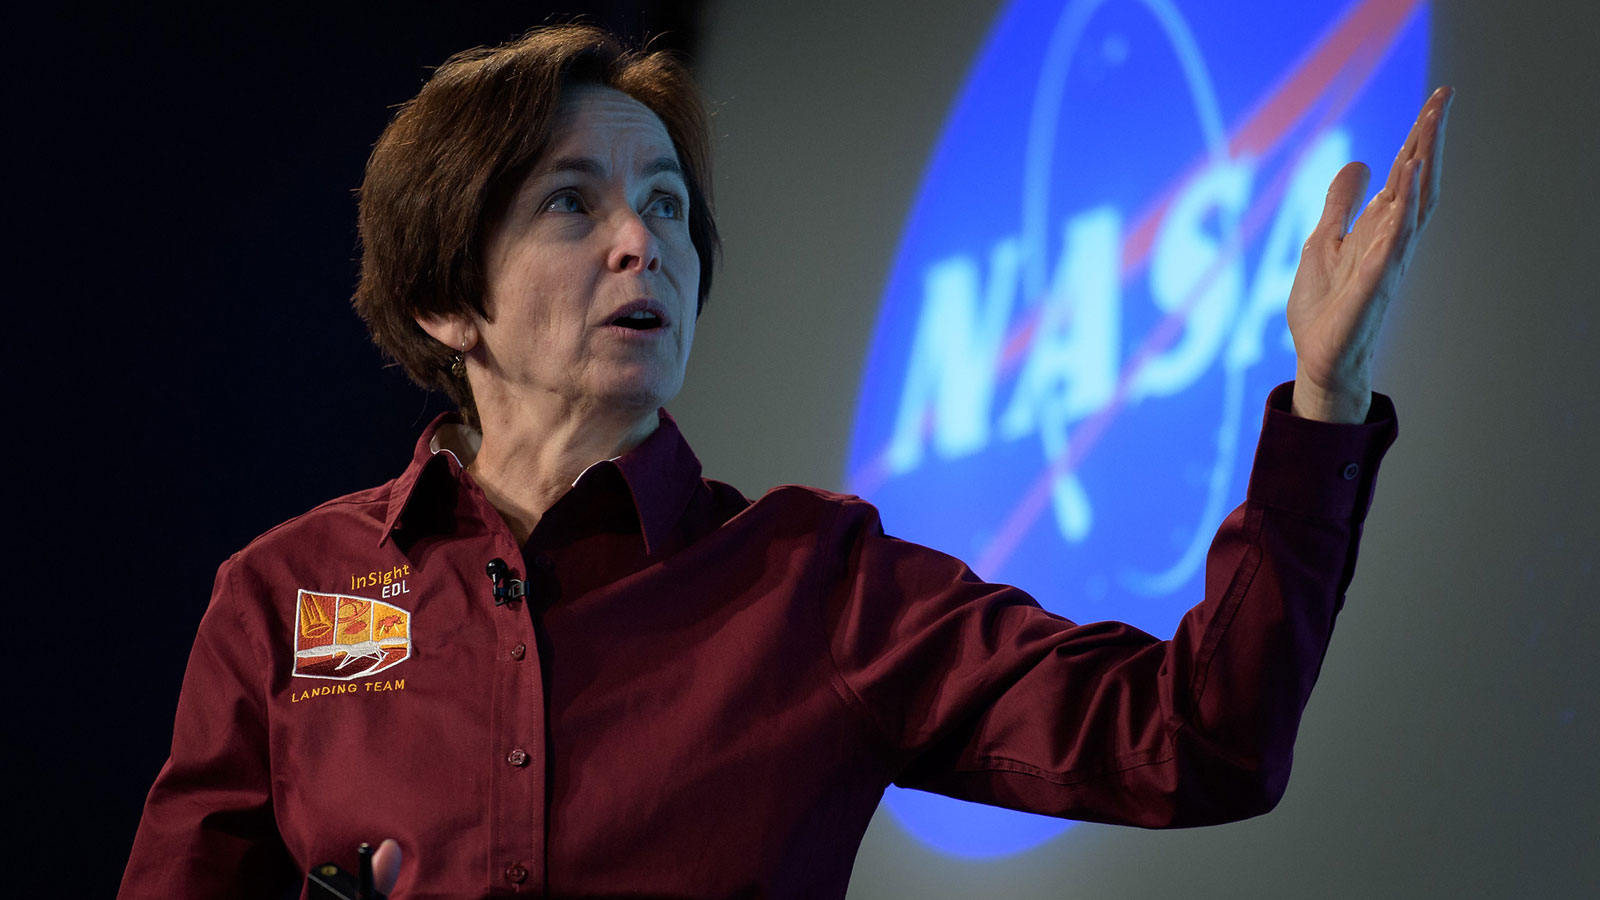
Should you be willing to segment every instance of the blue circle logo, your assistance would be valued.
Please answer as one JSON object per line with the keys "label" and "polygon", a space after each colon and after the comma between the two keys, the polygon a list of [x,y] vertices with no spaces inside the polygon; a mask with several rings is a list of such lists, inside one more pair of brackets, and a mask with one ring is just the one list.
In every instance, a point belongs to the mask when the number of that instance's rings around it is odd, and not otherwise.
{"label": "blue circle logo", "polygon": [[[1228,0],[1017,0],[1001,14],[956,103],[930,161],[888,280],[860,394],[846,476],[848,488],[877,504],[891,533],[962,556],[982,578],[1024,586],[1047,608],[1078,622],[1118,619],[1169,638],[1184,611],[1202,597],[1203,560],[1216,526],[1243,497],[1265,393],[1294,374],[1294,359],[1283,312],[1302,244],[1319,219],[1328,182],[1346,161],[1366,159],[1380,181],[1426,93],[1427,4],[1413,0]],[[884,802],[907,830],[941,852],[983,858],[1025,850],[1065,830],[1070,823],[891,788]]]}

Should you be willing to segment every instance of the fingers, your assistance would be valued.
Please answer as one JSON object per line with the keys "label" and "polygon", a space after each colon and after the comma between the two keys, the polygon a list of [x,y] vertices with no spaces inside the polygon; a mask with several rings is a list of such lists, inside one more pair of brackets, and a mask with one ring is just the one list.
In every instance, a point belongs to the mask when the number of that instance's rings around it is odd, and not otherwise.
{"label": "fingers", "polygon": [[[1441,131],[1445,114],[1454,95],[1453,89],[1442,86],[1433,92],[1423,106],[1389,172],[1381,197],[1384,201],[1405,200],[1401,192],[1400,177],[1404,166],[1413,159],[1433,160],[1442,150]],[[1430,209],[1435,200],[1437,183],[1430,172],[1427,179],[1435,184],[1435,190],[1426,194]]]}
{"label": "fingers", "polygon": [[1427,110],[1426,103],[1423,110],[1415,121],[1391,166],[1378,199],[1387,200],[1396,196],[1401,169],[1414,154],[1417,141]]}
{"label": "fingers", "polygon": [[1413,159],[1406,164],[1402,175],[1400,189],[1404,202],[1400,217],[1400,236],[1402,244],[1407,243],[1420,227],[1418,215],[1421,201],[1422,167],[1422,159]]}
{"label": "fingers", "polygon": [[1438,202],[1446,128],[1450,109],[1453,104],[1454,92],[1452,88],[1442,87],[1435,93],[1436,97],[1443,95],[1434,128],[1429,130],[1426,146],[1420,149],[1420,154],[1425,166],[1425,177],[1421,186],[1418,227],[1426,224]]}
{"label": "fingers", "polygon": [[373,877],[375,889],[384,894],[391,894],[398,881],[402,862],[402,854],[400,846],[396,840],[390,838],[383,841],[373,855]]}
{"label": "fingers", "polygon": [[1393,202],[1385,202],[1361,244],[1361,268],[1364,281],[1375,286],[1386,277],[1403,272],[1410,255],[1417,227],[1417,213],[1420,200],[1420,160],[1413,159],[1400,167],[1397,175],[1396,196]]}

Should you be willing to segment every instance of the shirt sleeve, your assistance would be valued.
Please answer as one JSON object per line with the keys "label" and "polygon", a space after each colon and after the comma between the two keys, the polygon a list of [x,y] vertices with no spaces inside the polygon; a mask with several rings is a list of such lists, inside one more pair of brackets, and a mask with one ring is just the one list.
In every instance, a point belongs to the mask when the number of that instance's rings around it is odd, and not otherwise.
{"label": "shirt sleeve", "polygon": [[1292,383],[1271,393],[1244,504],[1225,518],[1208,551],[1204,600],[1187,613],[1168,642],[1116,621],[1078,625],[1044,610],[1021,589],[984,583],[957,559],[884,535],[873,507],[859,500],[845,503],[838,537],[846,542],[844,577],[827,601],[826,622],[838,693],[864,716],[885,742],[893,782],[968,800],[1061,817],[1153,827],[1177,827],[1235,820],[1268,811],[1278,802],[1287,784],[1295,735],[1355,565],[1358,541],[1380,460],[1397,433],[1392,403],[1376,393],[1365,425],[1339,425],[1303,419],[1288,413]]}
{"label": "shirt sleeve", "polygon": [[296,892],[298,876],[278,833],[272,807],[266,711],[260,682],[266,672],[253,641],[260,629],[246,629],[237,613],[233,559],[219,569],[210,605],[204,615],[189,660],[177,708],[171,753],[149,793],[118,896],[119,900],[199,900],[205,898],[278,898]]}

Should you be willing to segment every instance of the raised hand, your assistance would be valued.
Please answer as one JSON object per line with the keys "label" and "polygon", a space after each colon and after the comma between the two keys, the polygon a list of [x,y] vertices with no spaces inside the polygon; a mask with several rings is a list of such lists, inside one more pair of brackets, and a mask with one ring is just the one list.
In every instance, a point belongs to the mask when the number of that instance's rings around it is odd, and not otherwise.
{"label": "raised hand", "polygon": [[1366,206],[1352,226],[1351,219],[1368,186],[1370,171],[1358,161],[1344,166],[1331,183],[1321,221],[1306,242],[1288,302],[1287,315],[1298,358],[1292,412],[1305,417],[1338,422],[1363,422],[1370,406],[1372,357],[1385,312],[1408,266],[1417,239],[1437,204],[1446,122],[1453,95],[1451,87],[1439,87],[1425,103],[1389,173],[1384,187]]}

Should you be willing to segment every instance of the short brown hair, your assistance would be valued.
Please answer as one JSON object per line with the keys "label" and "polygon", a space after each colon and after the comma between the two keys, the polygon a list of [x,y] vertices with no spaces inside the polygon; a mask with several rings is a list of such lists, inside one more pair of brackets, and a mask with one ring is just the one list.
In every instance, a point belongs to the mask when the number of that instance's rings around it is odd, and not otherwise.
{"label": "short brown hair", "polygon": [[567,86],[596,83],[622,91],[649,108],[661,119],[677,151],[689,195],[689,233],[700,260],[697,309],[705,304],[720,243],[710,204],[710,144],[705,106],[686,68],[667,52],[629,49],[607,30],[585,24],[537,28],[514,42],[457,53],[440,66],[414,99],[403,105],[375,144],[359,194],[360,279],[352,301],[378,346],[422,386],[446,391],[472,425],[478,420],[468,381],[451,375],[452,352],[419,328],[415,316],[485,315],[486,278],[481,253],[484,237],[524,174],[552,142],[556,110]]}

